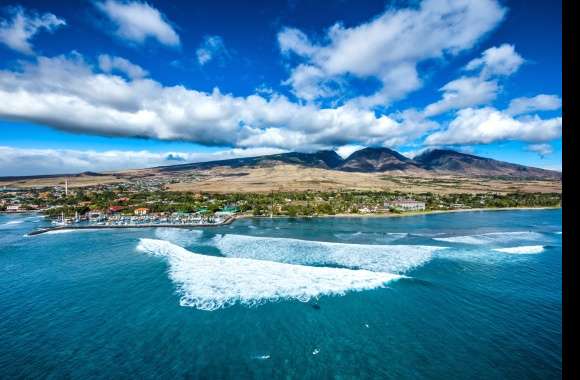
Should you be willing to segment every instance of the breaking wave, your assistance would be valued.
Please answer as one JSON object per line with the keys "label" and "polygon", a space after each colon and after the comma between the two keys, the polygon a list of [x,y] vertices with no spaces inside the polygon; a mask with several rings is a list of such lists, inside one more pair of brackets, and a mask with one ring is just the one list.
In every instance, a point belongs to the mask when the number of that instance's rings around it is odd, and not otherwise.
{"label": "breaking wave", "polygon": [[377,272],[398,273],[404,273],[429,261],[435,252],[446,247],[442,247],[415,245],[373,245],[334,243],[284,238],[276,238],[235,235],[216,235],[213,240],[216,247],[227,257],[247,258],[303,265],[335,265],[355,269],[364,269]]}
{"label": "breaking wave", "polygon": [[388,283],[403,277],[395,274],[335,268],[313,267],[241,258],[226,258],[196,254],[167,241],[142,238],[137,246],[137,250],[156,256],[165,258],[169,264],[169,276],[176,286],[180,297],[180,305],[206,310],[214,310],[233,305],[237,303],[250,306],[285,299],[292,299],[304,302],[323,295],[342,295],[351,291],[359,291],[383,287]]}
{"label": "breaking wave", "polygon": [[494,233],[489,233],[474,235],[459,236],[440,238],[432,238],[434,240],[452,243],[456,243],[476,245],[503,243],[508,243],[516,241],[537,241],[543,238],[542,234],[535,232],[492,232]]}
{"label": "breaking wave", "polygon": [[540,245],[535,245],[531,246],[521,246],[517,247],[501,248],[494,249],[494,251],[511,254],[536,254],[540,253],[544,251],[544,247]]}

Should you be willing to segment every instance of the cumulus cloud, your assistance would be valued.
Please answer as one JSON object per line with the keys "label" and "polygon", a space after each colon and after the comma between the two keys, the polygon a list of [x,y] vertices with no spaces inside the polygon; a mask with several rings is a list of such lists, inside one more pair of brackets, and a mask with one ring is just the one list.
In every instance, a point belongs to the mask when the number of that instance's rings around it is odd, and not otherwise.
{"label": "cumulus cloud", "polygon": [[98,61],[99,67],[103,72],[110,73],[114,71],[118,71],[125,74],[130,78],[134,79],[137,78],[141,78],[147,76],[148,72],[139,66],[132,63],[126,59],[121,57],[111,56],[103,54],[98,57]]}
{"label": "cumulus cloud", "polygon": [[481,74],[483,77],[496,76],[508,76],[516,72],[524,62],[524,60],[515,50],[514,46],[509,44],[502,44],[501,46],[489,48],[482,53],[482,57],[474,59],[468,63],[465,69],[469,71],[476,70],[481,70]]}
{"label": "cumulus cloud", "polygon": [[492,107],[484,107],[478,109],[468,108],[458,111],[456,117],[450,123],[446,130],[435,132],[425,139],[426,145],[457,144],[489,144],[497,141],[516,140],[530,142],[543,142],[553,140],[561,137],[562,123],[562,117],[543,119],[536,115],[519,118],[514,118],[507,114]]}
{"label": "cumulus cloud", "polygon": [[494,0],[471,1],[465,0],[425,0],[417,8],[389,9],[371,21],[352,27],[346,27],[340,24],[333,25],[320,43],[313,43],[302,31],[292,28],[283,28],[278,35],[278,41],[281,51],[286,54],[294,54],[302,61],[292,70],[287,82],[298,97],[308,100],[313,100],[335,96],[332,83],[346,80],[350,76],[361,78],[376,78],[382,83],[381,88],[373,94],[352,99],[354,105],[366,107],[385,105],[422,86],[417,67],[419,62],[451,55],[470,48],[484,35],[495,27],[504,18],[505,10]]}
{"label": "cumulus cloud", "polygon": [[506,113],[512,116],[540,111],[548,111],[561,109],[562,101],[560,97],[556,95],[551,95],[541,94],[534,97],[522,97],[513,99],[510,103]]}
{"label": "cumulus cloud", "polygon": [[34,54],[30,40],[38,33],[42,30],[51,32],[60,27],[66,25],[65,20],[58,17],[51,13],[38,14],[34,12],[27,12],[21,7],[13,7],[6,9],[10,19],[0,19],[0,42],[10,48],[21,53],[28,54]]}
{"label": "cumulus cloud", "polygon": [[142,44],[148,39],[154,39],[163,45],[172,46],[180,46],[180,39],[177,33],[160,11],[146,3],[135,1],[126,1],[107,0],[95,4],[98,9],[109,18],[116,28],[115,33],[119,38],[133,43]]}
{"label": "cumulus cloud", "polygon": [[332,108],[320,108],[311,104],[305,105],[294,103],[284,96],[273,94],[266,98],[259,95],[240,97],[222,93],[216,88],[211,94],[179,86],[165,86],[149,78],[126,78],[117,75],[95,72],[93,67],[77,52],[67,56],[39,57],[32,63],[24,63],[16,70],[0,70],[0,117],[33,122],[70,132],[110,136],[122,136],[191,141],[206,145],[249,147],[273,147],[287,149],[303,149],[354,144],[393,145],[411,141],[437,125],[411,110],[396,114],[377,116],[373,111],[347,106]]}
{"label": "cumulus cloud", "polygon": [[451,110],[468,107],[476,105],[489,103],[496,98],[498,90],[498,85],[496,81],[491,81],[483,80],[478,77],[462,77],[448,83],[439,90],[443,93],[442,99],[427,106],[424,112],[426,116],[431,117]]}
{"label": "cumulus cloud", "polygon": [[429,117],[433,116],[453,110],[480,105],[487,104],[495,100],[500,89],[497,78],[508,76],[516,72],[525,60],[515,51],[513,45],[504,44],[498,47],[493,47],[488,49],[483,52],[481,57],[473,60],[469,62],[465,69],[469,71],[479,70],[478,76],[468,77],[463,76],[448,83],[439,90],[443,92],[442,99],[427,106],[424,111],[425,115]]}
{"label": "cumulus cloud", "polygon": [[230,149],[208,153],[174,152],[127,151],[117,150],[103,151],[59,149],[41,149],[19,148],[0,146],[0,176],[14,176],[52,174],[72,174],[87,171],[93,171],[98,172],[140,168],[179,164],[186,162],[199,162],[282,153],[284,150],[263,148],[251,149]]}
{"label": "cumulus cloud", "polygon": [[223,40],[220,36],[205,36],[200,46],[196,51],[198,63],[202,66],[216,58],[226,59],[229,55]]}
{"label": "cumulus cloud", "polygon": [[542,159],[546,156],[552,154],[553,152],[551,145],[547,144],[530,144],[532,145],[528,145],[527,150],[537,153]]}

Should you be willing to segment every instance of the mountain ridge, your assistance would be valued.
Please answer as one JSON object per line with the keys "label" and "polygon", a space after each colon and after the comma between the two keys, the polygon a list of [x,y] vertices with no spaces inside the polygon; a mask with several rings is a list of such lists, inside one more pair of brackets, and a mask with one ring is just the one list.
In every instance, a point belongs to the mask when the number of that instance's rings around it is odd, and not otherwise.
{"label": "mountain ridge", "polygon": [[500,177],[534,179],[561,179],[561,172],[521,165],[446,149],[434,149],[426,151],[413,158],[407,157],[392,149],[381,147],[367,147],[354,152],[344,159],[334,151],[326,150],[310,153],[293,152],[259,156],[165,166],[155,167],[162,172],[174,172],[188,170],[201,170],[222,167],[238,168],[247,167],[265,167],[283,164],[296,165],[312,168],[317,168],[347,172],[378,173],[396,172],[401,173],[431,173],[454,174],[477,177]]}

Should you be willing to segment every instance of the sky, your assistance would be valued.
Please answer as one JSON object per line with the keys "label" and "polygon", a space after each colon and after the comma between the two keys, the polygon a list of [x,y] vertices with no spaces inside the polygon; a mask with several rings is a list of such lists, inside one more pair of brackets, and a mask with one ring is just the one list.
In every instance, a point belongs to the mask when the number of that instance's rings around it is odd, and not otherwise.
{"label": "sky", "polygon": [[506,161],[561,171],[562,143],[562,2],[474,0],[438,0],[406,1],[343,0],[331,1],[303,0],[237,2],[233,1],[163,1],[89,0],[48,2],[0,0],[0,176],[68,173],[115,170],[295,151],[310,152],[330,148],[345,156],[364,146],[385,146],[412,157],[428,149],[446,148]]}

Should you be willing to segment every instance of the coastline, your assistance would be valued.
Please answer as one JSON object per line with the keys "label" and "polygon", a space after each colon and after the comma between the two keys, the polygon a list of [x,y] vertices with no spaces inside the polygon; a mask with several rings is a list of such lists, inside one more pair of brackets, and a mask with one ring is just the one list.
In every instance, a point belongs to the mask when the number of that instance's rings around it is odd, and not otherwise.
{"label": "coastline", "polygon": [[303,216],[257,216],[245,214],[241,214],[232,216],[220,223],[212,224],[147,224],[125,225],[103,225],[63,226],[49,227],[31,231],[26,235],[33,236],[53,231],[66,230],[101,229],[120,229],[143,228],[196,228],[217,227],[231,224],[239,219],[280,219],[303,218],[381,218],[404,217],[451,213],[464,212],[508,211],[521,211],[544,210],[561,209],[561,207],[508,207],[506,208],[480,208],[468,209],[446,210],[430,210],[414,212],[399,213],[367,214],[347,214],[325,215]]}
{"label": "coastline", "polygon": [[482,208],[465,209],[443,210],[429,210],[413,212],[393,213],[380,213],[358,214],[346,214],[324,215],[300,216],[288,216],[284,215],[270,216],[262,216],[246,215],[244,214],[235,216],[236,219],[243,219],[254,218],[258,219],[293,218],[380,218],[403,217],[417,216],[435,214],[439,214],[463,212],[474,212],[497,211],[521,211],[544,210],[561,209],[561,206],[555,206],[553,207],[526,207]]}

